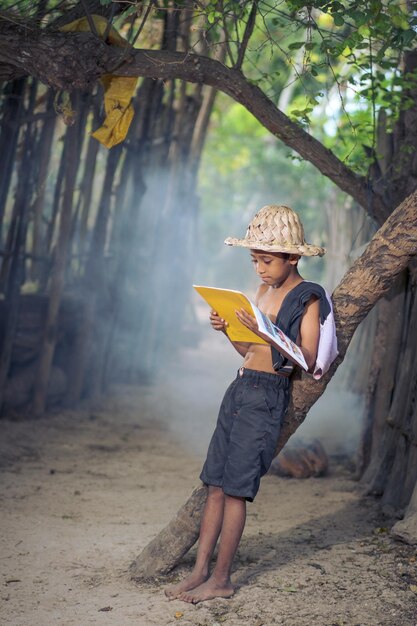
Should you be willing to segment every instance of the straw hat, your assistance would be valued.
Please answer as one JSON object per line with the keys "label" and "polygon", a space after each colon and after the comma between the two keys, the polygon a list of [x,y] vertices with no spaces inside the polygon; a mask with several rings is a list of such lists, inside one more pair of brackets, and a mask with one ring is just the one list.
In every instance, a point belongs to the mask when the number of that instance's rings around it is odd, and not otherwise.
{"label": "straw hat", "polygon": [[326,251],[324,248],[306,243],[304,237],[304,230],[298,215],[290,208],[286,206],[268,205],[259,210],[249,225],[245,237],[241,239],[229,237],[225,240],[225,244],[232,246],[238,246],[270,252],[279,252],[302,255],[303,256],[323,256]]}

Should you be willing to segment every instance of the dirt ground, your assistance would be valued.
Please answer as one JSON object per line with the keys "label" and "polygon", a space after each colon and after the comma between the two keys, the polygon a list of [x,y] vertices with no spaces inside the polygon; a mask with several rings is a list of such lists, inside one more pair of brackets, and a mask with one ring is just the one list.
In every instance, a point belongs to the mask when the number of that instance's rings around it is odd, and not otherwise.
{"label": "dirt ground", "polygon": [[[182,625],[205,626],[267,626],[275,624],[290,626],[417,626],[417,562],[415,549],[392,540],[387,530],[390,521],[382,518],[374,499],[364,499],[346,466],[332,462],[329,477],[296,481],[266,475],[256,502],[248,506],[248,522],[234,567],[235,596],[229,600],[217,599],[195,606],[165,599],[162,579],[154,585],[137,585],[128,578],[128,565],[153,536],[166,525],[196,484],[201,464],[201,451],[168,427],[156,412],[158,387],[120,388],[92,410],[63,411],[38,420],[0,421],[1,483],[1,624],[17,626],[85,626],[89,624],[120,626]],[[187,572],[193,559],[191,553],[169,579],[177,580]]]}

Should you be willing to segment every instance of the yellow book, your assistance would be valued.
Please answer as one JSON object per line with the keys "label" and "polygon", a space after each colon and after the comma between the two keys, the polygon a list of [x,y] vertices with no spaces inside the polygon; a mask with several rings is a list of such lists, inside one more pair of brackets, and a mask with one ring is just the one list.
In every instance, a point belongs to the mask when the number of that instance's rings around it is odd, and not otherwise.
{"label": "yellow book", "polygon": [[254,333],[241,323],[236,316],[235,311],[242,308],[251,315],[255,316],[253,305],[249,299],[241,292],[233,290],[209,287],[205,286],[193,285],[196,290],[206,301],[217,314],[228,323],[227,334],[232,341],[254,343],[264,344],[268,343]]}
{"label": "yellow book", "polygon": [[227,332],[228,337],[233,341],[263,344],[269,343],[254,333],[241,323],[236,316],[236,310],[243,308],[247,312],[251,315],[256,318],[259,330],[271,340],[275,345],[287,358],[300,365],[303,369],[308,370],[304,357],[299,347],[288,337],[253,303],[241,292],[233,290],[196,285],[192,285],[196,290],[206,301],[217,314],[228,323]]}

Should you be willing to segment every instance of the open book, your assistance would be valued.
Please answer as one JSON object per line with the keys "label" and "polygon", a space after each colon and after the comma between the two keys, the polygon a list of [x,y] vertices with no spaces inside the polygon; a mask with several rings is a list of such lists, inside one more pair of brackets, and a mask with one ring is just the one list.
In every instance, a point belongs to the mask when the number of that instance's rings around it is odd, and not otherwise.
{"label": "open book", "polygon": [[206,301],[217,314],[228,323],[226,332],[231,341],[265,344],[269,343],[254,333],[240,322],[237,317],[235,311],[242,308],[251,315],[256,318],[260,332],[267,336],[284,355],[307,371],[308,367],[300,348],[288,337],[253,303],[241,292],[233,290],[194,285],[193,286],[196,290]]}

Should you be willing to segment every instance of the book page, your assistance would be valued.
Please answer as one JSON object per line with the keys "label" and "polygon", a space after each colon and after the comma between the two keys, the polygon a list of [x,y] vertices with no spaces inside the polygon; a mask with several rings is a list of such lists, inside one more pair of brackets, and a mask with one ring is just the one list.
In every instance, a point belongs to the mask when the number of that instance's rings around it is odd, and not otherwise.
{"label": "book page", "polygon": [[258,327],[260,331],[270,337],[270,339],[274,341],[278,348],[285,352],[287,357],[294,361],[307,371],[308,367],[301,349],[280,329],[272,322],[268,316],[263,313],[260,309],[253,305],[253,309],[258,323]]}

